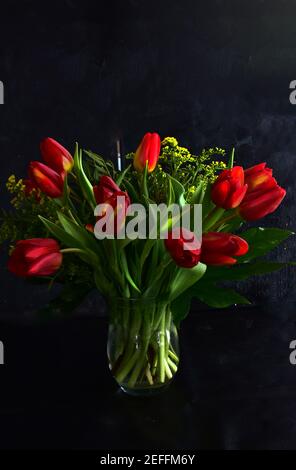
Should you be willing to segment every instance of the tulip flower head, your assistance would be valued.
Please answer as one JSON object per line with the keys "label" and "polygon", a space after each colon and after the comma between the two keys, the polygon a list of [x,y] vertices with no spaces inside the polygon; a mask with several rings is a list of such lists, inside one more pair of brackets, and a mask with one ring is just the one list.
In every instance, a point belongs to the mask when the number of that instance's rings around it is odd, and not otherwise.
{"label": "tulip flower head", "polygon": [[234,257],[246,254],[248,250],[248,243],[242,238],[230,233],[218,232],[209,232],[202,235],[201,261],[208,265],[231,265],[236,263],[238,261]]}
{"label": "tulip flower head", "polygon": [[38,161],[30,162],[29,169],[29,175],[31,180],[43,193],[52,198],[57,198],[63,196],[64,180],[64,174],[59,174],[51,168],[44,164]]}
{"label": "tulip flower head", "polygon": [[117,193],[121,191],[121,190],[117,184],[113,181],[111,177],[103,175],[101,177],[98,185],[94,186],[93,190],[97,204],[105,203],[110,197]]}
{"label": "tulip flower head", "polygon": [[58,243],[54,239],[32,238],[34,239],[21,240],[16,243],[16,246],[11,255],[8,262],[8,269],[17,276],[24,277],[45,276],[49,276],[55,273],[60,267],[62,263],[62,254]]}
{"label": "tulip flower head", "polygon": [[40,149],[42,157],[44,161],[47,165],[58,173],[71,171],[72,167],[73,167],[74,161],[69,151],[60,144],[55,140],[51,138],[47,137],[41,141],[40,145]]}
{"label": "tulip flower head", "polygon": [[146,166],[147,161],[148,163],[148,173],[152,172],[155,168],[159,157],[161,144],[160,137],[157,133],[146,133],[136,151],[133,163],[135,169],[139,172],[143,172]]}
{"label": "tulip flower head", "polygon": [[244,180],[244,172],[242,166],[236,166],[231,169],[227,169],[222,172],[212,186],[211,195],[212,200],[218,207],[226,209],[226,210],[235,208],[239,206],[245,195],[247,190],[247,185]]}
{"label": "tulip flower head", "polygon": [[248,185],[248,189],[246,195],[243,200],[238,209],[240,215],[244,220],[253,221],[259,219],[275,211],[278,207],[286,194],[285,190],[279,186],[276,180],[272,175],[272,170],[266,167],[266,163],[262,163],[245,170],[245,180]]}
{"label": "tulip flower head", "polygon": [[168,237],[165,241],[165,246],[168,251],[175,262],[178,266],[186,268],[191,268],[197,265],[200,260],[200,255],[201,251],[200,247],[200,243],[197,239],[194,233],[188,230],[183,228],[184,229],[174,229],[168,233]]}
{"label": "tulip flower head", "polygon": [[97,216],[97,220],[101,220],[104,216],[106,220],[106,227],[111,227],[110,228],[110,233],[107,228],[105,233],[116,234],[120,231],[124,224],[128,207],[131,203],[129,196],[127,192],[123,192],[109,176],[102,176],[100,179],[99,184],[93,188],[94,193],[97,204],[101,206],[101,215]]}

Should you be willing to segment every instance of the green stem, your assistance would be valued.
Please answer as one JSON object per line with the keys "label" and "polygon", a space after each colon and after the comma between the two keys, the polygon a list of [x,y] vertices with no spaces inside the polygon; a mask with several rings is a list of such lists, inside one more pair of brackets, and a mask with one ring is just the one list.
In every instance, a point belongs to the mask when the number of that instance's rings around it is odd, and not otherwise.
{"label": "green stem", "polygon": [[223,208],[215,207],[208,215],[204,221],[203,224],[203,231],[204,233],[209,231],[219,220],[222,216],[225,211]]}
{"label": "green stem", "polygon": [[173,376],[169,366],[165,358],[164,361],[165,372],[169,380],[171,380]]}
{"label": "green stem", "polygon": [[63,248],[65,249],[61,249],[60,252],[64,254],[65,253],[85,253],[82,249],[76,248]]}
{"label": "green stem", "polygon": [[160,382],[164,384],[165,378],[165,314],[162,314],[160,327],[159,348],[159,368]]}
{"label": "green stem", "polygon": [[233,168],[234,162],[234,158],[235,148],[232,148],[232,150],[230,158],[228,163],[228,167],[229,169]]}
{"label": "green stem", "polygon": [[142,319],[137,310],[129,312],[129,317],[131,322],[129,330],[129,334],[126,341],[127,345],[122,361],[121,365],[118,370],[115,376],[118,382],[122,382],[126,378],[134,364],[134,359],[138,357],[139,349],[134,352],[135,344],[135,340],[136,336],[138,336],[141,324]]}
{"label": "green stem", "polygon": [[137,363],[134,369],[128,382],[128,386],[132,388],[135,384],[141,371],[146,363],[146,354],[149,343],[149,342],[143,346]]}
{"label": "green stem", "polygon": [[151,316],[154,312],[154,308],[151,313],[148,306],[149,311],[147,312],[146,308],[144,309],[143,316],[141,335],[140,341],[142,342],[141,347],[141,353],[137,364],[133,371],[128,384],[129,387],[133,387],[137,381],[139,375],[142,369],[146,369],[145,364],[146,366],[146,358],[147,352],[151,338],[151,327],[152,325],[151,320]]}
{"label": "green stem", "polygon": [[169,358],[171,357],[168,357],[167,360],[167,362],[171,369],[176,373],[178,368],[176,364]]}
{"label": "green stem", "polygon": [[128,303],[114,310],[114,317],[112,321],[114,325],[114,332],[119,327],[119,334],[116,340],[120,345],[116,351],[114,363],[112,365],[114,376],[118,383],[127,385],[130,388],[143,386],[147,387],[165,383],[166,380],[171,380],[176,372],[178,367],[178,358],[171,344],[172,321],[170,307],[165,303],[160,301],[157,305],[150,305],[149,302],[145,301],[136,306]]}
{"label": "green stem", "polygon": [[214,231],[216,230],[225,223],[228,222],[238,216],[237,215],[238,214],[234,214],[236,213],[232,214],[219,220],[215,225],[210,228]]}
{"label": "green stem", "polygon": [[121,384],[132,369],[137,360],[139,354],[139,350],[137,350],[133,356],[126,362],[128,363],[124,363],[124,367],[121,370],[121,371],[115,374],[116,380]]}
{"label": "green stem", "polygon": [[178,365],[179,359],[175,353],[170,349],[169,352],[169,356],[172,360],[173,359]]}

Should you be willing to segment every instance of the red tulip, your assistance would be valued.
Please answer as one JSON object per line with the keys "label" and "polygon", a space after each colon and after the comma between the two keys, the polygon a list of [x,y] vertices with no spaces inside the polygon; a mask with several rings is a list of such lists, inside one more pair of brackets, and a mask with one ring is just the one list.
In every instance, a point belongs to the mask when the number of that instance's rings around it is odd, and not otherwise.
{"label": "red tulip", "polygon": [[112,178],[104,175],[100,177],[100,180],[98,185],[94,186],[93,190],[97,204],[103,203],[107,201],[110,197],[117,193],[121,191],[117,184],[112,180]]}
{"label": "red tulip", "polygon": [[37,161],[30,163],[29,168],[29,174],[30,178],[43,193],[50,197],[55,198],[61,197],[63,195],[64,181],[64,174],[59,174],[55,171],[46,165]]}
{"label": "red tulip", "polygon": [[41,141],[40,145],[40,149],[42,157],[44,161],[47,165],[58,173],[70,171],[73,167],[74,161],[69,151],[56,141],[54,139],[47,137]]}
{"label": "red tulip", "polygon": [[148,162],[148,173],[152,172],[155,168],[159,157],[161,144],[160,137],[157,133],[146,133],[136,151],[133,163],[135,169],[139,172],[143,172],[146,166],[146,162]]}
{"label": "red tulip", "polygon": [[[117,228],[121,228],[123,226],[126,216],[127,209],[131,202],[129,196],[126,192],[121,191],[114,181],[110,177],[106,176],[102,176],[100,179],[99,184],[93,188],[95,197],[97,204],[104,205],[101,208],[101,215],[97,217],[97,221],[105,217],[106,217],[109,224],[114,225],[114,235],[118,232]],[[105,233],[109,233],[107,229]]]}
{"label": "red tulip", "polygon": [[266,163],[262,163],[245,170],[245,179],[248,185],[248,189],[246,195],[243,200],[238,209],[240,215],[244,220],[253,221],[259,219],[275,211],[282,201],[286,194],[286,191],[278,185],[276,180],[272,175],[272,170],[266,167]]}
{"label": "red tulip", "polygon": [[200,260],[200,244],[193,232],[183,228],[182,230],[174,229],[168,233],[168,237],[165,241],[165,245],[171,256],[177,265],[183,267],[187,268],[191,268],[198,264]]}
{"label": "red tulip", "polygon": [[201,261],[208,265],[229,265],[234,264],[238,261],[233,256],[241,256],[247,253],[249,247],[247,242],[240,237],[229,233],[217,232],[209,232],[202,235]]}
{"label": "red tulip", "polygon": [[212,201],[219,207],[226,209],[226,210],[238,207],[245,195],[247,190],[247,185],[244,180],[244,172],[242,166],[236,166],[231,169],[227,169],[222,172],[214,183],[212,187],[211,194]]}
{"label": "red tulip", "polygon": [[8,268],[10,271],[18,276],[24,277],[43,276],[49,276],[56,272],[60,268],[62,261],[62,254],[58,243],[53,239],[32,238],[34,239],[21,240],[16,243],[16,246],[11,255],[8,262]]}

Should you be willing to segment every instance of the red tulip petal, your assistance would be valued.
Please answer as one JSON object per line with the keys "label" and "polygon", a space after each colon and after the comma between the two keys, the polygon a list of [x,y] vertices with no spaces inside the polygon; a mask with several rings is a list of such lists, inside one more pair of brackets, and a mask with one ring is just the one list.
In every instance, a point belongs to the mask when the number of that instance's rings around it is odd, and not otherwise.
{"label": "red tulip petal", "polygon": [[27,272],[27,276],[48,276],[56,272],[60,267],[62,263],[62,255],[59,251],[58,253],[52,253],[45,256],[41,256],[40,258],[36,259],[34,263],[32,263]]}
{"label": "red tulip petal", "polygon": [[237,261],[236,259],[226,255],[215,253],[213,254],[209,253],[205,253],[207,254],[202,253],[201,258],[201,262],[206,264],[209,265],[219,266],[220,265],[232,265],[236,263]]}
{"label": "red tulip petal", "polygon": [[226,181],[222,181],[218,184],[214,184],[211,191],[211,196],[212,200],[217,206],[222,207],[224,204],[228,196],[230,189],[230,184],[228,180],[224,180]]}
{"label": "red tulip petal", "polygon": [[41,191],[50,197],[54,198],[62,196],[63,192],[64,181],[63,176],[59,174],[52,169],[42,163],[38,162],[31,162],[29,166],[29,170],[30,178],[34,181]]}
{"label": "red tulip petal", "polygon": [[42,140],[40,144],[40,149],[42,157],[45,162],[50,167],[59,173],[63,171],[69,171],[73,168],[74,161],[69,151],[54,139],[48,137]]}
{"label": "red tulip petal", "polygon": [[244,183],[244,172],[243,167],[239,166],[235,166],[230,170],[231,172],[231,178],[234,180],[238,180],[238,181],[241,187]]}
{"label": "red tulip petal", "polygon": [[47,247],[50,249],[55,250],[59,250],[60,247],[58,242],[55,240],[51,238],[30,238],[32,239],[18,240],[16,246],[28,247],[37,246]]}
{"label": "red tulip petal", "polygon": [[[49,269],[52,271],[53,267],[55,267],[62,256],[59,250],[60,250],[59,244],[53,239],[47,239],[35,238],[33,239],[21,240],[17,242],[16,246],[11,255],[8,262],[8,269],[15,274],[22,277],[37,275],[49,275]],[[45,269],[45,265],[43,259],[49,260],[47,264],[49,268]],[[38,273],[36,270],[36,266],[44,266]]]}
{"label": "red tulip petal", "polygon": [[229,243],[230,238],[232,234],[221,232],[207,232],[209,233],[203,234],[202,241],[202,250],[206,250],[210,251],[214,250],[217,251],[221,251],[226,249]]}
{"label": "red tulip petal", "polygon": [[245,170],[244,169],[244,173],[245,177],[248,177],[257,174],[259,172],[260,172],[265,169],[266,165],[266,163],[264,162],[251,167]]}
{"label": "red tulip petal", "polygon": [[247,184],[232,192],[234,193],[230,194],[224,204],[224,208],[226,209],[230,209],[238,207],[244,198],[248,188],[248,186]]}
{"label": "red tulip petal", "polygon": [[148,172],[152,172],[155,168],[159,157],[160,149],[161,144],[160,137],[157,133],[153,133],[150,138],[150,142],[148,158]]}
{"label": "red tulip petal", "polygon": [[269,191],[262,194],[258,191],[253,194],[248,195],[242,203],[239,209],[239,212],[242,218],[250,221],[257,220],[275,211],[278,207],[282,201],[286,194],[285,190],[279,186],[276,186]]}
{"label": "red tulip petal", "polygon": [[161,143],[159,135],[156,133],[146,133],[143,138],[135,153],[135,155],[133,163],[136,170],[142,172],[145,168],[147,161],[148,163],[148,172],[153,171],[157,163],[159,156]]}
{"label": "red tulip petal", "polygon": [[100,204],[106,202],[106,200],[113,196],[113,194],[114,194],[120,191],[120,189],[118,185],[112,180],[112,178],[105,175],[103,175],[100,179],[99,184],[93,187],[94,194],[97,204]]}
{"label": "red tulip petal", "polygon": [[228,254],[234,256],[241,256],[247,253],[249,248],[249,246],[247,242],[242,238],[235,235],[233,235],[230,239],[229,245],[229,249]]}

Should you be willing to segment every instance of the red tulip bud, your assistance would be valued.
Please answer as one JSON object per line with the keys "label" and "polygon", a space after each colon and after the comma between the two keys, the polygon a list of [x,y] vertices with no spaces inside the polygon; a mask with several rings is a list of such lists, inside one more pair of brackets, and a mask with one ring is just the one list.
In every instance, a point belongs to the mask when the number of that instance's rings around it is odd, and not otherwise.
{"label": "red tulip bud", "polygon": [[183,228],[184,229],[174,229],[168,233],[168,237],[165,241],[165,245],[171,256],[177,265],[186,268],[191,268],[198,264],[200,257],[200,244],[196,237],[194,233],[188,230]]}
{"label": "red tulip bud", "polygon": [[30,178],[43,193],[50,197],[55,198],[61,197],[63,195],[64,181],[64,174],[59,174],[45,164],[36,161],[30,163],[29,168],[29,174]]}
{"label": "red tulip bud", "polygon": [[58,243],[53,239],[32,238],[32,239],[17,241],[16,246],[11,255],[8,262],[8,269],[17,276],[25,277],[42,276],[49,276],[56,272],[60,268],[62,261],[62,254]]}
{"label": "red tulip bud", "polygon": [[227,210],[237,207],[241,202],[245,195],[247,190],[247,184],[244,184],[244,172],[242,166],[236,166],[231,169],[227,169],[222,172],[214,183],[212,187],[211,196],[213,202],[219,207],[223,208]]}
{"label": "red tulip bud", "polygon": [[248,249],[248,243],[243,239],[235,235],[229,233],[217,232],[210,232],[203,234],[202,240],[201,257],[202,262],[208,265],[229,265],[234,264],[238,261],[233,256],[241,256],[247,253]]}
{"label": "red tulip bud", "polygon": [[146,166],[146,162],[148,162],[148,173],[152,172],[155,168],[159,157],[161,143],[159,135],[156,133],[146,133],[141,142],[137,150],[136,151],[133,163],[135,169],[139,172],[143,172]]}
{"label": "red tulip bud", "polygon": [[44,161],[47,165],[58,173],[70,171],[73,167],[74,161],[69,151],[56,141],[49,137],[42,140],[40,144],[40,149],[42,157]]}
{"label": "red tulip bud", "polygon": [[245,179],[248,185],[248,190],[243,200],[238,209],[240,215],[244,220],[253,221],[259,219],[275,211],[282,201],[286,194],[286,191],[278,185],[276,180],[272,175],[272,170],[266,167],[266,163],[262,163],[245,170]]}

